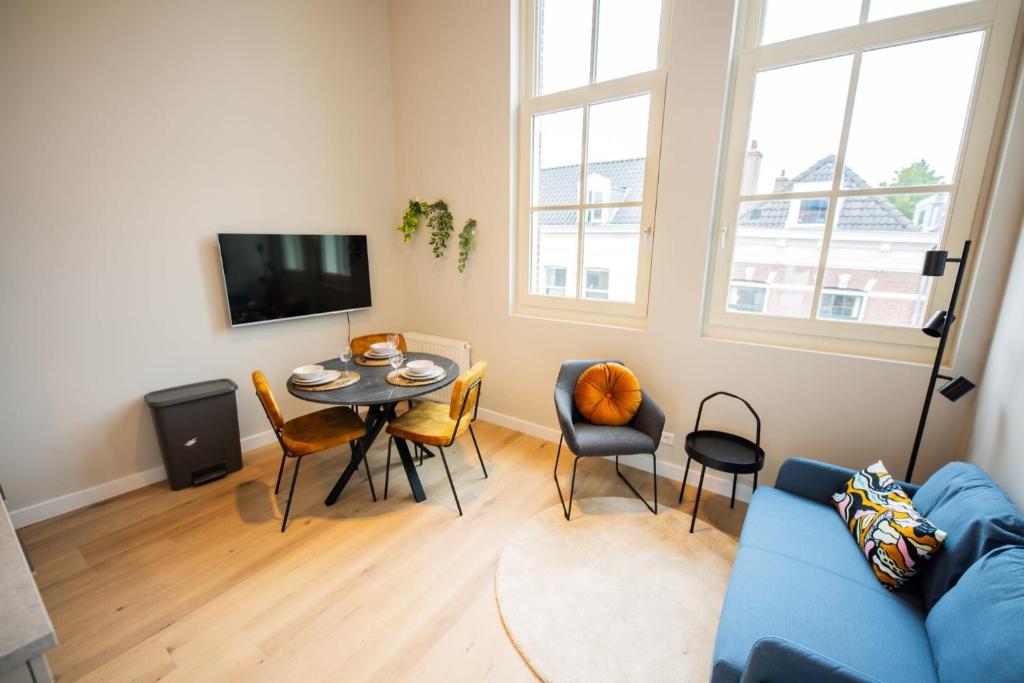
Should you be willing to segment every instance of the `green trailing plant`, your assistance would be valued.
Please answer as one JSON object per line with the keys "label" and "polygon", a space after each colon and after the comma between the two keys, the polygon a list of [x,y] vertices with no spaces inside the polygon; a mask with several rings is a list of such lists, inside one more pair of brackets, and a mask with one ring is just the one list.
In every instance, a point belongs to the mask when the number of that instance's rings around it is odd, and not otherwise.
{"label": "green trailing plant", "polygon": [[402,224],[396,227],[396,231],[402,233],[402,238],[403,242],[410,242],[414,233],[417,231],[421,218],[427,215],[432,205],[416,200],[410,199],[408,208],[403,217]]}
{"label": "green trailing plant", "polygon": [[472,218],[468,219],[458,237],[459,246],[458,269],[460,273],[464,272],[473,243],[477,225],[477,221]]}
{"label": "green trailing plant", "polygon": [[427,222],[431,232],[430,244],[435,258],[441,258],[446,249],[454,228],[453,218],[445,201],[439,199],[430,206]]}

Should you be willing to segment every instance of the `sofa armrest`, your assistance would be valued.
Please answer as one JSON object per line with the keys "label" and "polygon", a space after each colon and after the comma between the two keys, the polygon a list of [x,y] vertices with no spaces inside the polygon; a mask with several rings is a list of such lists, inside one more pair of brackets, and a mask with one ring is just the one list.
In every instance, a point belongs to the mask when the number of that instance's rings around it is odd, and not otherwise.
{"label": "sofa armrest", "polygon": [[752,648],[739,683],[806,683],[810,681],[830,681],[830,683],[879,683],[875,678],[867,676],[826,656],[785,639],[774,637],[759,638]]}
{"label": "sofa armrest", "polygon": [[[781,467],[775,483],[775,488],[818,502],[827,503],[831,497],[857,470],[838,466],[819,461],[795,457],[786,460]],[[919,486],[905,482],[897,482],[910,497],[918,490]]]}

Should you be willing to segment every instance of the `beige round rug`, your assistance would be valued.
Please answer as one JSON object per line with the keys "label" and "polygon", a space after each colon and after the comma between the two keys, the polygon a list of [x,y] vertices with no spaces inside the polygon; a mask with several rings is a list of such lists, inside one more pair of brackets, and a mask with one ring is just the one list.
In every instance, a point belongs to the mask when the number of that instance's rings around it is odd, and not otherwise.
{"label": "beige round rug", "polygon": [[656,518],[633,498],[605,497],[575,500],[572,521],[566,522],[559,504],[541,511],[519,529],[504,549],[497,565],[495,585],[499,611],[511,640],[538,677],[551,683],[578,681],[708,681],[713,647],[721,605],[736,552],[736,541],[709,526],[688,534],[690,516],[670,508],[661,508]]}

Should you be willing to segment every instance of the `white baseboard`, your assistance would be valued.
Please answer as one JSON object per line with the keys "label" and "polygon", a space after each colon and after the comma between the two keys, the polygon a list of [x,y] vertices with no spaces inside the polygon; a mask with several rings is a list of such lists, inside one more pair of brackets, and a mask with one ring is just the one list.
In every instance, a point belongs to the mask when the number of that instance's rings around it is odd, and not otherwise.
{"label": "white baseboard", "polygon": [[[479,418],[488,422],[555,443],[559,441],[561,434],[559,429],[544,426],[481,407],[478,414]],[[658,449],[659,460],[658,471],[659,475],[682,483],[685,468],[683,464],[664,461],[665,456],[674,458],[681,452],[674,447],[661,444]],[[705,475],[703,488],[721,495],[730,496],[733,479],[726,474],[708,469]],[[650,473],[652,461],[649,456],[620,456],[620,463]],[[745,481],[737,485],[736,498],[748,503],[752,494],[752,482],[749,476],[744,476]],[[700,468],[693,464],[687,484],[695,487],[699,479]],[[674,496],[679,496],[677,491]]]}
{"label": "white baseboard", "polygon": [[[19,528],[52,518],[108,499],[139,488],[166,480],[166,473],[163,465],[150,469],[34,504],[10,512],[10,518],[14,528]],[[241,438],[241,449],[243,453],[274,442],[276,438],[272,429]]]}

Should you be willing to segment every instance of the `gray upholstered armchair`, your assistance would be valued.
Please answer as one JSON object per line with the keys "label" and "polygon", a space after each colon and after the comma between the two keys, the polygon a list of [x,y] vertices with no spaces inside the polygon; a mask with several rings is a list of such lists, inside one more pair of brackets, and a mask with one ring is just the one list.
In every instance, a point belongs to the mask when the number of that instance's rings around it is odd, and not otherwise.
{"label": "gray upholstered armchair", "polygon": [[[570,518],[575,484],[576,468],[580,457],[599,457],[614,456],[617,474],[650,511],[657,515],[657,472],[655,451],[660,442],[665,420],[665,414],[649,395],[642,391],[642,401],[638,412],[629,424],[622,426],[610,426],[590,424],[577,410],[574,401],[574,394],[577,382],[585,370],[598,363],[622,363],[616,360],[573,360],[564,362],[559,371],[554,392],[555,407],[562,434],[559,444],[554,471],[554,477],[566,520]],[[651,454],[653,465],[654,503],[653,508],[619,470],[619,455]],[[569,501],[567,506],[558,481],[557,471],[563,440],[575,457],[571,481]]]}

